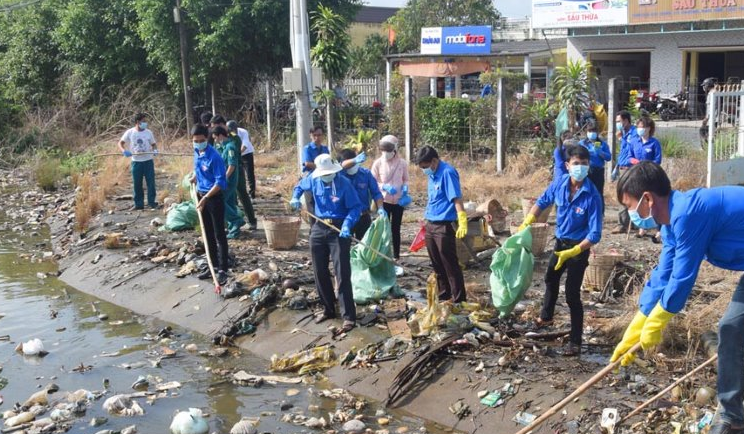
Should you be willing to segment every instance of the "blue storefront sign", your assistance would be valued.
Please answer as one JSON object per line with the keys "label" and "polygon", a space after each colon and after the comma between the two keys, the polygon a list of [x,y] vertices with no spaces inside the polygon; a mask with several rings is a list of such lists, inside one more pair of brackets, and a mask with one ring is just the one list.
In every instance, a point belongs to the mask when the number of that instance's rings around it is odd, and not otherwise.
{"label": "blue storefront sign", "polygon": [[421,29],[421,54],[441,54],[446,55],[469,54],[490,54],[491,50],[491,26],[465,26],[461,27],[434,27]]}

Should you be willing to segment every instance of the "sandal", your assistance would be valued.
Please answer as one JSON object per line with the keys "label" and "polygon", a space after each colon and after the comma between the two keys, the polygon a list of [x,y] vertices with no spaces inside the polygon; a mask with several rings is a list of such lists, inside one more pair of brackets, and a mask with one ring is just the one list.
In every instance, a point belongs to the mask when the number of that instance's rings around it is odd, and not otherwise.
{"label": "sandal", "polygon": [[334,316],[326,314],[327,313],[322,313],[318,315],[315,318],[314,322],[317,324],[318,324],[322,323],[326,321],[334,318]]}
{"label": "sandal", "polygon": [[347,320],[343,322],[343,325],[339,332],[340,333],[347,333],[349,332],[356,327],[356,323],[355,322]]}
{"label": "sandal", "polygon": [[550,320],[544,320],[540,318],[539,318],[535,320],[535,327],[538,329],[546,327],[552,326],[554,321],[552,319]]}

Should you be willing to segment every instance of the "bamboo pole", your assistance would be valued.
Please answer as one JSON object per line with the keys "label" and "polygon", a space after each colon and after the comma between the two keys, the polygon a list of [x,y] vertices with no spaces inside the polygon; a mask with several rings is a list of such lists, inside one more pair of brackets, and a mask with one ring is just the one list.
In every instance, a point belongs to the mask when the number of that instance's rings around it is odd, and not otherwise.
{"label": "bamboo pole", "polygon": [[192,184],[190,189],[191,193],[192,201],[194,202],[199,220],[201,233],[203,242],[205,247],[205,252],[210,273],[212,277],[213,282],[215,286],[214,290],[217,295],[221,294],[221,286],[218,281],[214,269],[212,259],[210,253],[208,240],[206,234],[206,230],[204,224],[202,215],[202,211],[198,207],[198,199],[194,185]]}
{"label": "bamboo pole", "polygon": [[[153,152],[143,152],[139,153],[133,153],[132,156],[145,155],[169,156],[193,156],[193,154],[170,153],[164,153],[166,152],[156,154]],[[99,154],[92,156],[95,158],[110,156],[118,156],[120,157],[124,155],[121,153],[105,153],[103,154]]]}
{"label": "bamboo pole", "polygon": [[[515,434],[526,434],[534,430],[540,425],[567,405],[576,398],[583,394],[587,391],[595,384],[614,369],[620,365],[623,357],[619,357],[616,361],[611,363],[604,368],[580,386],[568,396],[553,406],[527,426],[520,430]],[[628,355],[637,352],[641,347],[640,341],[629,349],[624,355]]]}
{"label": "bamboo pole", "polygon": [[678,385],[718,359],[717,353],[703,363],[683,376],[663,390],[640,405],[630,413],[622,418],[618,423],[618,425],[637,414],[649,405],[664,395]]}

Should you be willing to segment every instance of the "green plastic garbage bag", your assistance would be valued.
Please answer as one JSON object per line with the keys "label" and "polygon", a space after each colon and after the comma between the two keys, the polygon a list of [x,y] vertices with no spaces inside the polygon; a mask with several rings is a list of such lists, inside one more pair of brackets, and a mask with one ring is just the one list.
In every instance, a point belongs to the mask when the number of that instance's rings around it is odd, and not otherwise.
{"label": "green plastic garbage bag", "polygon": [[513,235],[504,242],[503,246],[494,253],[490,267],[492,272],[490,278],[493,304],[500,313],[500,319],[508,316],[516,305],[522,298],[527,288],[531,285],[534,266],[534,258],[531,252],[532,246],[532,239],[531,228],[529,227]]}
{"label": "green plastic garbage bag", "polygon": [[178,231],[191,229],[195,228],[198,222],[198,215],[194,204],[191,200],[187,202],[183,202],[176,205],[168,212],[164,229],[170,231]]}
{"label": "green plastic garbage bag", "polygon": [[555,123],[555,134],[556,138],[560,138],[562,132],[566,131],[570,129],[569,116],[568,108],[563,107],[556,118]]}
{"label": "green plastic garbage bag", "polygon": [[[378,301],[385,298],[390,294],[397,296],[404,295],[397,285],[394,264],[374,252],[370,248],[357,244],[351,249],[351,276],[354,301],[358,304],[365,304]],[[376,218],[362,240],[364,244],[389,257],[393,257],[392,248],[392,236],[390,220],[384,218]]]}

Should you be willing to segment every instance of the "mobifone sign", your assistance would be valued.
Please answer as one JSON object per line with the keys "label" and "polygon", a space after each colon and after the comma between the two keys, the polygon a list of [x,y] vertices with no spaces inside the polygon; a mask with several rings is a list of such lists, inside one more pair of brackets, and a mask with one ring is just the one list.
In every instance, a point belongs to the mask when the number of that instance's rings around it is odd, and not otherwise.
{"label": "mobifone sign", "polygon": [[464,54],[490,54],[491,50],[491,26],[464,26],[462,27],[433,27],[421,29],[421,54],[451,55]]}

